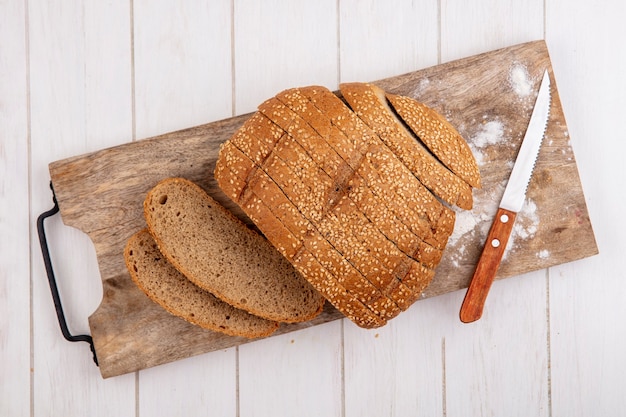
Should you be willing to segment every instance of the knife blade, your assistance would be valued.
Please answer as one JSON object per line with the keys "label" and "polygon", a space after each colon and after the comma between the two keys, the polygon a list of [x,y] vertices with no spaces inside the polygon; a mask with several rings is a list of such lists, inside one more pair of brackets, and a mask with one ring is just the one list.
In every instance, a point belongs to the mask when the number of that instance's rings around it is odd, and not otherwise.
{"label": "knife blade", "polygon": [[532,114],[512,171],[499,206],[495,216],[473,276],[461,307],[460,316],[461,321],[465,323],[474,322],[481,317],[487,296],[505,251],[518,212],[522,209],[526,196],[526,191],[532,175],[548,122],[551,102],[550,78],[547,69],[543,76]]}

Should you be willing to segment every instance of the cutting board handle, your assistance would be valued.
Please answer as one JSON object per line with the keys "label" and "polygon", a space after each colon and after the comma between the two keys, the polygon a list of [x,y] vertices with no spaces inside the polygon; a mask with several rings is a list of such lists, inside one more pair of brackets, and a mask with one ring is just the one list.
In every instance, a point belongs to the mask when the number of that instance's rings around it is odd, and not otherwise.
{"label": "cutting board handle", "polygon": [[59,212],[59,208],[52,184],[50,182],[50,187],[52,191],[54,207],[53,208],[41,214],[37,220],[37,228],[42,254],[57,317],[63,335],[65,339],[71,342],[88,342],[93,355],[94,364],[98,365],[98,362],[92,337],[89,335],[72,335],[69,330],[65,317],[61,302],[54,272],[52,266],[51,259],[45,232],[44,221],[45,219],[54,215]]}

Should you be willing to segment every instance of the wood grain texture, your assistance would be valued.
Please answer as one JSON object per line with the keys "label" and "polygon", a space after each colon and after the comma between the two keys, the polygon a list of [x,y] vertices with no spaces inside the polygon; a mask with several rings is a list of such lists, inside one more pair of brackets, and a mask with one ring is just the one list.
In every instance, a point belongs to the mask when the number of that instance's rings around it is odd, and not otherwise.
{"label": "wood grain texture", "polygon": [[530,39],[540,39],[544,31],[544,2],[535,0],[523,2],[512,0],[478,0],[470,3],[459,0],[441,0],[440,5],[441,33],[440,31],[441,60],[445,62],[476,54],[494,49],[525,42]]}
{"label": "wood grain texture", "polygon": [[[205,351],[237,345],[240,341],[206,333],[202,339],[191,331],[180,335],[171,320],[163,320],[157,307],[151,307],[133,290],[119,254],[127,238],[142,225],[141,202],[146,191],[163,177],[177,175],[196,181],[220,202],[229,203],[215,185],[211,175],[219,144],[229,137],[247,116],[241,116],[53,163],[50,170],[64,222],[85,231],[95,241],[104,287],[104,300],[97,312],[89,318],[98,353],[102,356],[101,370],[104,376],[110,376],[169,361]],[[505,146],[480,147],[482,161],[499,161],[482,165],[483,189],[477,193],[472,216],[488,223],[501,196],[501,184],[508,176],[532,108],[531,101],[520,99],[509,81],[513,65],[523,65],[528,73],[528,83],[539,78],[546,68],[551,69],[545,42],[535,42],[488,53],[397,77],[380,81],[382,87],[397,94],[413,96],[444,114],[475,147],[479,142],[478,130],[484,126],[485,116],[497,119],[510,135]],[[537,172],[529,188],[528,197],[537,210],[530,217],[533,240],[527,240],[522,233],[516,239],[500,269],[499,278],[515,275],[592,255],[597,252],[571,148],[567,144],[567,129],[555,86],[552,112],[547,133],[548,145],[542,149],[537,165]],[[433,282],[423,296],[429,297],[465,287],[469,282],[482,240],[480,223],[456,241],[450,243]],[[312,323],[285,327],[287,331],[337,318],[337,314],[330,309]],[[162,355],[140,353],[155,343],[161,345]],[[579,243],[566,249],[562,246],[563,238]],[[135,320],[145,324],[136,335]],[[163,347],[172,344],[179,348],[175,353]],[[467,74],[471,74],[473,88],[467,88]],[[182,340],[163,338],[172,334],[183,336]],[[126,309],[131,309],[136,316],[130,321]],[[563,214],[563,204],[571,208]],[[108,362],[109,355],[115,356],[115,361]],[[550,256],[539,256],[546,249]],[[539,223],[535,218],[550,220]]]}
{"label": "wood grain texture", "polygon": [[[440,319],[446,316],[440,308],[441,296],[435,304],[426,299],[419,302],[382,328],[366,332],[350,322],[344,323],[344,368],[346,417],[426,415],[439,416],[445,415],[445,381],[443,368],[442,333]],[[340,4],[341,56],[341,82],[362,81],[412,72],[415,68],[427,68],[439,62],[439,20],[438,1],[401,2],[342,0]],[[368,75],[370,71],[378,76]]]}
{"label": "wood grain texture", "polygon": [[147,369],[137,373],[137,387],[139,391],[137,402],[137,409],[140,416],[154,417],[165,416],[193,416],[198,414],[216,416],[237,416],[237,358],[234,353],[235,349],[229,349],[224,351],[214,352],[210,355],[200,355],[158,367]]}
{"label": "wood grain texture", "polygon": [[[549,415],[549,356],[547,344],[546,270],[540,270],[504,282],[497,281],[493,283],[486,309],[480,321],[472,324],[444,322],[442,326],[445,338],[446,410],[448,415]],[[522,5],[512,0],[480,0],[472,3],[455,1],[442,2],[442,14],[441,53],[442,59],[461,56],[471,51],[479,52],[499,47],[522,40],[542,38],[543,28],[542,1],[529,1]],[[491,147],[510,134],[500,120],[486,117],[477,131],[475,143],[496,141]],[[463,298],[463,291],[445,295],[441,301],[450,314],[457,314]],[[535,222],[530,209],[520,224],[522,234],[530,233]],[[463,218],[459,215],[455,236],[458,241],[464,235]],[[534,364],[529,370],[523,363],[532,357]],[[480,229],[480,233],[486,235],[490,220]],[[517,66],[508,69],[518,68],[524,75],[523,66]],[[522,93],[518,98],[528,100]],[[478,152],[477,156],[485,156],[484,152]],[[529,91],[520,87],[520,92]]]}
{"label": "wood grain texture", "polygon": [[444,338],[442,325],[449,317],[440,307],[444,305],[438,298],[420,301],[383,327],[366,332],[347,320],[344,325],[345,341],[345,395],[346,417],[427,415],[438,416],[445,415],[445,393]]}
{"label": "wood grain texture", "polygon": [[[239,365],[241,370],[239,380],[239,392],[242,397],[240,404],[240,414],[248,416],[291,415],[296,407],[300,416],[337,416],[341,414],[343,400],[342,395],[341,382],[338,378],[342,371],[342,344],[335,341],[341,341],[342,321],[336,321],[317,326],[317,331],[300,331],[276,336],[239,347],[240,355]],[[304,374],[291,372],[295,367],[302,367],[308,371]]]}
{"label": "wood grain texture", "polygon": [[[21,0],[0,2],[0,154],[0,287],[0,415],[33,416],[63,415],[69,417],[89,415],[159,416],[165,414],[244,416],[258,400],[265,415],[298,415],[337,409],[331,392],[342,392],[341,416],[404,416],[409,415],[458,416],[562,416],[617,415],[626,407],[622,384],[626,345],[624,326],[623,238],[626,227],[619,211],[626,201],[622,188],[624,141],[619,126],[625,106],[625,54],[618,42],[624,38],[626,2],[609,0],[601,4],[580,0],[501,0],[392,2],[398,12],[384,8],[387,2],[340,0],[330,3],[313,1],[319,8],[343,10],[336,20],[321,20],[290,35],[304,38],[310,48],[318,35],[341,34],[333,51],[337,64],[317,76],[321,81],[361,70],[365,80],[404,72],[455,59],[533,39],[546,38],[570,135],[600,255],[494,282],[485,313],[478,323],[465,326],[456,319],[464,291],[459,290],[422,300],[378,332],[370,333],[339,319],[329,325],[343,324],[340,333],[320,326],[283,336],[296,341],[283,350],[280,343],[251,343],[102,381],[85,343],[71,344],[62,339],[45,279],[37,237],[23,228],[33,229],[36,216],[51,207],[47,163],[193,124],[184,108],[175,108],[185,97],[177,93],[172,105],[164,105],[157,90],[187,74],[200,86],[209,81],[216,92],[233,87],[223,71],[204,73],[176,63],[161,63],[168,43],[146,50],[143,60],[164,66],[153,71],[132,71],[135,23],[141,21],[143,26],[163,25],[174,6],[142,7],[141,0],[109,0],[102,2]],[[52,254],[72,331],[90,331],[87,317],[100,301],[103,291],[92,241],[54,216],[49,222]],[[206,51],[223,49],[179,27],[181,19],[176,17],[169,29],[184,37],[186,53],[230,62],[232,57]],[[262,73],[272,79],[274,63],[301,69],[279,48],[266,48],[264,54]],[[261,397],[273,387],[237,392],[248,378],[258,384],[275,383],[285,401],[267,413],[269,401]],[[296,350],[310,343],[342,356],[343,368],[330,367],[326,350],[318,359],[313,351],[302,361]],[[155,103],[139,100],[133,107],[134,84],[148,85],[160,79],[163,86],[150,86]],[[302,389],[310,375],[328,385],[311,401]],[[268,86],[274,81],[256,78],[253,66],[238,68],[237,73]],[[366,36],[360,44],[356,35],[352,44],[361,51],[336,53],[352,34]],[[264,26],[262,30],[282,33],[263,34],[264,40],[288,37],[282,26]],[[424,21],[410,12],[412,6],[429,15],[434,2],[440,13]],[[281,2],[250,0],[246,5],[279,9]],[[421,55],[414,67],[404,67],[405,56]],[[290,367],[281,366],[278,356],[288,351]],[[417,23],[395,28],[405,15]],[[198,124],[220,119],[210,111]],[[485,123],[479,133],[487,134],[497,123]],[[388,32],[402,37],[383,44]],[[233,97],[228,97],[223,110],[232,111]],[[405,46],[419,42],[423,47],[417,52]],[[253,374],[261,369],[270,369],[263,378]],[[147,33],[163,33],[156,27],[147,27]],[[269,356],[268,367],[255,364]],[[29,254],[19,249],[30,241]],[[225,20],[236,21],[231,12]],[[184,90],[195,97],[192,87]]]}
{"label": "wood grain texture", "polygon": [[0,253],[2,257],[0,264],[0,365],[2,375],[0,379],[0,415],[24,417],[29,415],[30,365],[30,353],[28,347],[31,341],[30,327],[30,287],[29,234],[30,222],[28,208],[29,203],[28,176],[28,131],[27,127],[28,113],[27,62],[25,15],[24,3],[16,2],[0,3],[0,40],[9,39],[13,42],[2,42],[0,64],[0,148]]}
{"label": "wood grain texture", "polygon": [[[419,83],[409,74],[379,83],[386,90],[410,95],[435,109],[448,118],[468,142],[478,160],[483,182],[482,189],[474,192],[474,207],[471,211],[458,213],[456,226],[434,280],[425,292],[425,298],[467,287],[480,251],[502,195],[530,116],[543,70],[549,68],[553,83],[552,111],[546,132],[546,141],[540,152],[533,177],[529,185],[526,205],[518,217],[518,230],[513,235],[498,274],[499,279],[597,254],[597,248],[590,223],[556,83],[552,74],[549,56],[544,41],[499,50],[497,55],[493,53],[482,54],[419,71]],[[512,81],[518,70],[524,73],[521,85],[533,90],[524,95],[516,91],[517,81]],[[583,229],[587,229],[576,240],[570,233]],[[445,82],[437,81],[436,74],[445,73]],[[467,73],[472,73],[472,83],[464,82]],[[572,242],[566,246],[558,243],[563,241]],[[490,61],[487,66],[478,63]],[[460,227],[466,221],[470,226]]]}

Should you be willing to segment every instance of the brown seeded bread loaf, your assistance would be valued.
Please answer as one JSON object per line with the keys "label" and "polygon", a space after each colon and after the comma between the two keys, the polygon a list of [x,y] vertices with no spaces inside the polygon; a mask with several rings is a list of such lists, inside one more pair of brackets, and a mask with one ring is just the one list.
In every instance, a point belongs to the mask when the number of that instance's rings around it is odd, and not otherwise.
{"label": "brown seeded bread loaf", "polygon": [[[364,109],[352,111],[341,99],[324,87],[313,86],[286,90],[262,103],[255,114],[221,147],[214,174],[219,186],[243,209],[268,239],[320,293],[357,325],[368,328],[381,326],[414,303],[432,279],[454,225],[454,211],[438,200],[445,196],[450,203],[463,207],[471,207],[471,186],[423,148],[419,160],[410,155],[415,149],[408,141],[416,142],[413,136],[395,116],[383,96],[384,103],[367,87],[368,94],[354,99],[362,102],[374,98],[374,110]],[[387,125],[368,124],[371,113],[379,113]],[[459,160],[474,156],[460,155]],[[421,179],[414,173],[420,169]]]}
{"label": "brown seeded bread loaf", "polygon": [[195,284],[235,307],[266,319],[282,322],[299,322],[308,320],[321,313],[324,299],[267,240],[248,228],[195,184],[182,178],[169,178],[158,183],[148,194],[144,202],[144,213],[149,230],[168,261]]}
{"label": "brown seeded bread loaf", "polygon": [[170,264],[160,252],[155,241],[147,230],[143,229],[135,234],[128,240],[124,253],[125,261],[131,277],[137,286],[151,299],[160,305],[169,312],[203,328],[233,336],[239,336],[249,338],[265,337],[273,333],[278,328],[279,323],[261,318],[235,308],[219,299],[209,292],[196,286]]}

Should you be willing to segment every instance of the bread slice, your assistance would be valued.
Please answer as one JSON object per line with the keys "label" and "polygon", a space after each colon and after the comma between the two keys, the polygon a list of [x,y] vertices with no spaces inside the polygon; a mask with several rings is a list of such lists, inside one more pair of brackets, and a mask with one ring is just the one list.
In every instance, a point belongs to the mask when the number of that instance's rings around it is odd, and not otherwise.
{"label": "bread slice", "polygon": [[267,240],[244,225],[196,184],[183,178],[168,178],[158,183],[148,194],[144,202],[144,213],[149,230],[162,252],[171,263],[192,282],[226,302],[249,313],[271,320],[290,323],[310,320],[321,312],[325,300]]}
{"label": "bread slice", "polygon": [[421,145],[395,116],[386,100],[384,91],[373,84],[361,83],[346,83],[339,86],[341,92],[353,111],[372,129],[378,134],[385,143],[393,152],[429,190],[448,203],[464,209],[471,209],[473,205],[472,188],[435,159],[425,147]]}
{"label": "bread slice", "polygon": [[[477,163],[468,144],[448,121],[436,111],[412,98],[393,94],[386,93],[386,97],[400,117],[417,137],[434,155],[440,161],[454,173],[471,186],[480,189],[480,174]],[[376,94],[381,94],[379,88]]]}
{"label": "bread slice", "polygon": [[150,298],[172,314],[203,328],[233,336],[239,336],[249,338],[256,338],[269,336],[279,327],[279,323],[261,318],[235,308],[219,299],[209,292],[196,286],[170,264],[159,250],[155,241],[147,230],[143,229],[131,236],[125,247],[124,258],[131,277],[137,286]]}

